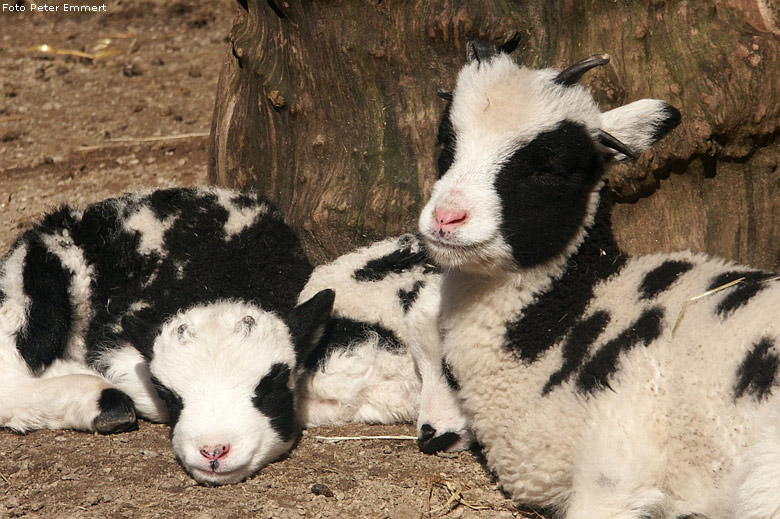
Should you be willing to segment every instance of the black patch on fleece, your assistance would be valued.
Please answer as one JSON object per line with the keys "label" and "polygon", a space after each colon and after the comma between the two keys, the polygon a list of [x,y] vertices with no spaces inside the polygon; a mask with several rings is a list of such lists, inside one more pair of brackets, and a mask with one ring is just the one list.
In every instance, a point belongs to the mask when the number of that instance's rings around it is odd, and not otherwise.
{"label": "black patch on fleece", "polygon": [[448,101],[441,117],[437,134],[436,147],[438,151],[437,162],[437,179],[442,177],[450,168],[454,160],[454,155],[456,147],[456,135],[451,120],[451,112],[452,98],[450,97]]}
{"label": "black patch on fleece", "polygon": [[55,254],[49,252],[38,233],[29,230],[23,240],[27,246],[24,265],[22,271],[24,292],[29,299],[28,315],[25,324],[16,337],[16,345],[19,353],[33,372],[39,373],[64,355],[71,331],[74,310],[70,301],[69,290],[72,274],[61,262]]}
{"label": "black patch on fleece", "polygon": [[741,398],[747,393],[753,396],[756,400],[760,401],[770,396],[777,376],[780,359],[776,352],[772,351],[775,342],[765,336],[749,351],[737,370],[737,380],[734,391],[736,398]]}
{"label": "black patch on fleece", "polygon": [[405,346],[397,337],[394,332],[376,323],[369,323],[342,317],[333,317],[328,322],[319,344],[314,353],[304,360],[303,366],[306,371],[314,371],[323,365],[332,354],[338,350],[348,349],[358,343],[365,341],[373,334],[379,335],[379,347],[391,352],[400,352],[405,350]]}
{"label": "black patch on fleece", "polygon": [[629,351],[640,343],[646,346],[661,335],[662,327],[662,322],[664,314],[662,307],[653,307],[644,311],[637,320],[614,339],[605,344],[591,356],[580,371],[577,382],[578,390],[583,393],[592,393],[599,389],[609,387],[609,377],[619,369],[617,365],[621,354]]}
{"label": "black patch on fleece", "polygon": [[230,199],[231,203],[239,208],[244,209],[248,209],[257,206],[257,197],[249,194],[244,193],[240,193]]}
{"label": "black patch on fleece", "polygon": [[168,422],[171,427],[171,434],[173,434],[173,430],[179,419],[184,406],[182,398],[176,393],[160,382],[153,374],[151,377],[151,381],[158,395],[165,405],[168,413]]}
{"label": "black patch on fleece", "polygon": [[[228,238],[223,230],[229,214],[212,192],[186,188],[158,190],[138,199],[108,200],[89,207],[70,232],[95,270],[93,301],[93,319],[88,330],[89,360],[96,360],[100,350],[128,341],[148,359],[152,356],[153,341],[161,326],[180,310],[220,300],[238,300],[252,302],[264,309],[284,316],[290,313],[312,269],[295,235],[284,223],[280,214],[272,210],[259,215],[250,225]],[[146,204],[160,220],[176,215],[173,223],[164,234],[165,255],[138,253],[140,233],[125,231],[122,220]],[[266,202],[253,194],[241,195],[241,205],[247,208],[262,206]],[[130,307],[140,300],[150,305],[131,313]],[[118,324],[129,328],[118,332],[113,327]]]}
{"label": "black patch on fleece", "polygon": [[741,282],[726,289],[723,293],[725,294],[716,307],[716,311],[720,317],[725,317],[748,303],[755,295],[768,286],[765,280],[775,276],[775,274],[758,271],[729,271],[717,276],[712,280],[708,289],[711,290],[717,288],[740,278],[744,278]]}
{"label": "black patch on fleece", "polygon": [[417,298],[421,289],[425,287],[425,282],[421,280],[417,280],[414,284],[411,289],[408,291],[402,288],[398,290],[398,296],[404,313],[407,313]]}
{"label": "black patch on fleece", "polygon": [[252,400],[254,407],[270,419],[272,427],[281,439],[286,442],[292,440],[299,429],[295,415],[293,391],[288,387],[291,370],[289,365],[281,363],[274,363],[268,373],[263,377],[256,387]]}
{"label": "black patch on fleece", "polygon": [[528,267],[539,265],[561,254],[580,230],[585,219],[592,190],[604,173],[606,156],[597,150],[593,141],[582,125],[569,121],[563,121],[554,129],[540,134],[529,143],[514,151],[501,167],[496,177],[494,185],[501,203],[501,234],[512,249],[513,257],[519,267]]}
{"label": "black patch on fleece", "polygon": [[441,365],[442,372],[446,381],[448,386],[456,392],[460,390],[460,386],[458,381],[452,372],[451,365],[445,360],[447,359],[442,358]]}
{"label": "black patch on fleece", "polygon": [[543,389],[542,394],[546,394],[569,379],[571,375],[581,368],[584,361],[589,353],[590,348],[607,326],[610,320],[610,314],[605,311],[598,311],[591,316],[575,325],[566,339],[562,347],[563,362],[559,370],[552,374]]}
{"label": "black patch on fleece", "polygon": [[646,300],[653,299],[666,290],[677,280],[679,276],[691,270],[693,266],[690,262],[678,260],[668,260],[646,274],[639,288],[640,298]]}
{"label": "black patch on fleece", "polygon": [[380,281],[392,274],[401,274],[419,266],[424,268],[423,273],[437,272],[439,270],[429,262],[425,249],[421,246],[419,251],[415,252],[411,251],[413,246],[409,245],[403,248],[398,249],[382,257],[368,261],[364,266],[354,272],[353,276],[355,280],[365,282],[375,282]]}
{"label": "black patch on fleece", "polygon": [[568,260],[568,267],[560,278],[554,281],[551,288],[546,292],[538,295],[537,299],[523,310],[523,314],[516,320],[507,324],[506,339],[506,347],[517,354],[521,360],[531,363],[536,360],[551,347],[559,343],[580,320],[588,304],[593,297],[594,286],[617,273],[626,262],[614,240],[611,229],[609,204],[602,200],[596,214],[594,224],[580,247]]}

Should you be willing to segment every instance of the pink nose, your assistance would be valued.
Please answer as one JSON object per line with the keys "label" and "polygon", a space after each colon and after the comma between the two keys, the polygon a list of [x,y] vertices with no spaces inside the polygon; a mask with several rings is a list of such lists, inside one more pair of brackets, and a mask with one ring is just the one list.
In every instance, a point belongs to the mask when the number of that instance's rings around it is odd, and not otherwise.
{"label": "pink nose", "polygon": [[208,446],[203,446],[200,450],[200,454],[204,457],[210,461],[217,461],[227,456],[230,449],[230,444],[226,445]]}
{"label": "pink nose", "polygon": [[468,213],[462,210],[436,209],[434,212],[434,232],[439,234],[441,237],[451,232],[466,222],[468,218]]}

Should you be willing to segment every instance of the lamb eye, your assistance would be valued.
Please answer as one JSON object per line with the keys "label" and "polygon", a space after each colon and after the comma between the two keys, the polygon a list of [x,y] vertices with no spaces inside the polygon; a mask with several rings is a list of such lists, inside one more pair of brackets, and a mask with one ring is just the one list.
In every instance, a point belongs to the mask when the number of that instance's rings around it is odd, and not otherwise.
{"label": "lamb eye", "polygon": [[178,327],[177,332],[178,339],[181,340],[185,337],[184,336],[188,329],[188,325],[184,324],[182,324]]}

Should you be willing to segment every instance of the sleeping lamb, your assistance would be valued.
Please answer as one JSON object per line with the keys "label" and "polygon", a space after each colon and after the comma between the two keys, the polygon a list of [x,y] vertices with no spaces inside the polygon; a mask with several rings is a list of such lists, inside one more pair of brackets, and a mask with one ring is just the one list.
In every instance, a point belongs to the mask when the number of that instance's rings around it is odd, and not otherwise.
{"label": "sleeping lamb", "polygon": [[[663,101],[644,99],[602,113],[579,80],[588,69],[608,63],[608,56],[595,56],[562,71],[529,69],[517,65],[504,51],[488,43],[473,42],[440,126],[439,177],[418,221],[429,254],[442,269],[440,328],[444,355],[459,386],[458,395],[490,467],[516,502],[551,510],[556,517],[579,519],[694,517],[764,519],[780,517],[780,326],[774,312],[780,304],[780,282],[774,274],[687,252],[626,258],[613,240],[603,175],[611,162],[635,157],[677,125],[681,114]],[[689,298],[709,294],[685,306]]]}

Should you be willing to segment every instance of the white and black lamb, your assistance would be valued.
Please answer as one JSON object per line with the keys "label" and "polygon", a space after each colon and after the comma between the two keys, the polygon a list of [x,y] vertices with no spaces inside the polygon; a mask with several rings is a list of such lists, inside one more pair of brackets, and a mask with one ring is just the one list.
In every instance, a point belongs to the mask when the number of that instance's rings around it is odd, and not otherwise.
{"label": "white and black lamb", "polygon": [[[443,351],[460,388],[458,394],[489,465],[515,502],[545,508],[556,517],[578,519],[707,517],[711,519],[767,519],[780,517],[780,326],[775,312],[780,304],[780,282],[774,274],[687,252],[626,258],[614,242],[604,190],[604,172],[611,162],[637,156],[679,123],[680,113],[663,101],[644,99],[602,113],[579,80],[587,69],[608,63],[608,56],[595,56],[562,71],[527,69],[492,44],[473,42],[440,126],[439,177],[418,221],[430,255],[443,270],[440,323]],[[680,320],[681,310],[688,299],[728,286],[688,305]]]}
{"label": "white and black lamb", "polygon": [[297,386],[300,393],[299,415],[304,423],[312,425],[352,422],[389,423],[416,421],[419,447],[425,453],[462,450],[470,446],[473,437],[456,398],[447,366],[443,363],[437,324],[441,275],[438,268],[431,263],[418,236],[410,234],[381,241],[344,255],[330,263],[317,267],[298,298],[302,302],[327,288],[335,291],[333,314],[326,327],[321,344],[305,363],[305,370]]}
{"label": "white and black lamb", "polygon": [[334,295],[324,290],[296,307],[297,297],[312,270],[296,238],[277,213],[255,195],[214,188],[177,188],[130,195],[97,203],[81,210],[66,206],[50,214],[20,237],[0,265],[0,425],[18,431],[66,428],[112,433],[137,427],[136,413],[153,421],[170,421],[173,449],[182,466],[198,481],[219,484],[238,482],[290,450],[300,430],[294,407],[295,369],[312,352],[327,321]]}

